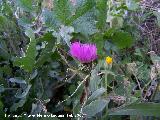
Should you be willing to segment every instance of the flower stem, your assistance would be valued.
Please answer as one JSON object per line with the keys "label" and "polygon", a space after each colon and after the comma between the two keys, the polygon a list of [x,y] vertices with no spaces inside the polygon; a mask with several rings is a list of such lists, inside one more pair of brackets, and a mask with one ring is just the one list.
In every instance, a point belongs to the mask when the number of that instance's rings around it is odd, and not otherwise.
{"label": "flower stem", "polygon": [[108,74],[107,69],[107,65],[105,65],[105,82],[106,92],[106,96],[108,93],[107,92],[108,80],[107,81]]}

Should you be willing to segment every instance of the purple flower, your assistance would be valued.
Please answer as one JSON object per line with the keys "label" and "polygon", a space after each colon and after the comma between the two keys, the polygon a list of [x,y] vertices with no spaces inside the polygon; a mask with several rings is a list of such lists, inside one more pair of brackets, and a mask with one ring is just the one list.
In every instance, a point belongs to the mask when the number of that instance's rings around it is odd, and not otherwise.
{"label": "purple flower", "polygon": [[83,44],[79,42],[74,42],[73,44],[72,42],[70,49],[70,53],[72,56],[73,57],[80,61],[82,63],[88,63],[95,60],[97,57],[97,49],[95,44]]}

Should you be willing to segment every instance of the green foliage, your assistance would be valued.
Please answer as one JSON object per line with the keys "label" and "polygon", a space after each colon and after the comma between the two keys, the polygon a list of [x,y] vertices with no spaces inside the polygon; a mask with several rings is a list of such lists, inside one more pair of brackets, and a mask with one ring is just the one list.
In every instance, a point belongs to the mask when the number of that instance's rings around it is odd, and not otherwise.
{"label": "green foliage", "polygon": [[34,34],[32,30],[30,29],[29,28],[26,32],[26,35],[30,38],[30,42],[27,48],[25,55],[23,57],[17,58],[16,59],[14,63],[14,65],[20,66],[21,67],[28,72],[32,72],[33,68],[34,68],[36,55],[36,42]]}
{"label": "green foliage", "polygon": [[96,91],[98,88],[99,83],[100,85],[101,80],[100,76],[97,75],[99,70],[100,70],[101,66],[101,62],[95,67],[96,68],[92,70],[91,73],[90,82],[89,87],[92,92]]}
{"label": "green foliage", "polygon": [[105,35],[108,39],[112,39],[111,40],[118,48],[122,49],[131,47],[132,43],[133,43],[133,39],[131,35],[127,32],[119,30],[113,29],[109,29],[105,34]]}
{"label": "green foliage", "polygon": [[106,89],[105,88],[101,88],[99,89],[98,89],[92,93],[92,94],[88,99],[88,101],[93,100],[99,97],[100,96],[104,93],[105,93]]}
{"label": "green foliage", "polygon": [[153,14],[157,17],[157,21],[159,27],[160,25],[160,13],[158,12],[153,12]]}
{"label": "green foliage", "polygon": [[83,109],[83,113],[87,114],[88,119],[89,118],[94,116],[98,113],[102,111],[106,106],[108,103],[108,101],[101,99],[103,100],[99,100],[93,101],[88,105],[86,105]]}
{"label": "green foliage", "polygon": [[97,32],[98,32],[97,28],[96,27],[95,19],[94,18],[94,13],[91,11],[88,12],[82,16],[80,17],[78,18],[80,19],[75,20],[73,23],[74,29],[75,27],[75,32],[81,33],[82,34],[86,36],[91,35],[92,35]]}
{"label": "green foliage", "polygon": [[96,10],[97,19],[98,23],[97,22],[97,27],[102,30],[105,30],[106,22],[106,18],[107,18],[106,14],[107,8],[107,0],[97,0],[96,3],[97,12]]}
{"label": "green foliage", "polygon": [[33,9],[32,4],[32,0],[18,0],[16,1],[17,5],[18,6],[22,9],[27,12],[32,12]]}
{"label": "green foliage", "polygon": [[8,60],[10,56],[7,50],[7,47],[5,42],[4,41],[0,41],[0,57],[7,60],[7,58]]}
{"label": "green foliage", "polygon": [[139,5],[138,7],[138,2],[135,0],[129,1],[131,0],[126,0],[126,5],[129,10],[134,10],[138,9]]}
{"label": "green foliage", "polygon": [[116,31],[112,37],[113,43],[114,43],[121,49],[128,47],[131,47],[133,39],[132,41],[132,39],[131,35],[129,33],[121,31],[117,32]]}
{"label": "green foliage", "polygon": [[4,86],[0,85],[0,93],[5,91],[5,90]]}
{"label": "green foliage", "polygon": [[25,104],[26,100],[25,98],[23,99],[21,99],[18,103],[14,103],[10,108],[11,113],[12,112],[17,110],[17,108],[21,107]]}
{"label": "green foliage", "polygon": [[43,65],[46,61],[50,60],[51,56],[54,52],[55,50],[55,45],[54,47],[55,42],[54,38],[55,39],[52,35],[51,33],[46,33],[44,36],[38,39],[39,42],[47,42],[48,44],[46,46],[42,51],[39,57],[36,62],[36,67],[39,67]]}
{"label": "green foliage", "polygon": [[149,116],[160,116],[159,112],[160,106],[160,104],[158,103],[140,103],[138,104],[132,104],[123,108],[123,109],[118,110],[111,113],[109,114],[112,115],[134,115]]}
{"label": "green foliage", "polygon": [[74,16],[73,14],[69,20],[68,20],[67,24],[70,24],[74,21],[80,17],[84,15],[94,7],[94,1],[90,0],[86,0],[86,2],[81,6],[77,8],[75,9],[77,9],[75,13],[74,12]]}
{"label": "green foliage", "polygon": [[44,21],[46,26],[51,28],[55,28],[53,29],[57,30],[61,24],[61,21],[58,21],[57,17],[56,19],[56,16],[53,11],[45,10],[44,9],[42,16],[43,14]]}
{"label": "green foliage", "polygon": [[54,8],[54,11],[55,15],[56,13],[56,18],[57,18],[62,22],[65,24],[70,16],[71,16],[71,9],[70,5],[71,7],[70,1],[66,0],[54,0],[54,4],[53,2],[54,6],[53,10]]}
{"label": "green foliage", "polygon": [[7,120],[9,119],[5,117],[5,111],[4,113],[3,109],[4,105],[3,104],[0,100],[0,112],[1,114],[0,115],[1,119],[6,120]]}
{"label": "green foliage", "polygon": [[96,33],[93,37],[92,42],[93,40],[94,44],[95,42],[98,50],[97,51],[99,55],[103,56],[104,55],[103,50],[105,42],[105,41],[102,34],[98,33]]}

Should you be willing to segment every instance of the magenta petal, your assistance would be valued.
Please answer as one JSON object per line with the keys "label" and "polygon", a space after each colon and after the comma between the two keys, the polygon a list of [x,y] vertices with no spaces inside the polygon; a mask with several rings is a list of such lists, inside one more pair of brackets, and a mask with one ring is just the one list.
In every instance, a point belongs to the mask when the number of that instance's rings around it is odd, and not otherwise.
{"label": "magenta petal", "polygon": [[72,56],[73,57],[78,60],[82,63],[88,63],[95,60],[96,58],[97,60],[97,49],[95,44],[82,44],[79,42],[74,42],[73,44],[72,42],[70,49],[70,53]]}

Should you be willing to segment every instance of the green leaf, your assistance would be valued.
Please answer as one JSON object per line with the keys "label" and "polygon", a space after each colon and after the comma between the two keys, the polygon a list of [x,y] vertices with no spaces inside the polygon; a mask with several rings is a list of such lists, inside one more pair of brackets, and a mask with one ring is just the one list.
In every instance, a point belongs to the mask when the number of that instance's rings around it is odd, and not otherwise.
{"label": "green leaf", "polygon": [[44,86],[42,82],[42,79],[40,78],[38,78],[34,80],[34,84],[35,84],[32,88],[34,89],[36,97],[38,98],[42,98],[42,96],[44,93]]}
{"label": "green leaf", "polygon": [[33,102],[32,105],[31,114],[35,115],[39,113],[41,113],[41,112],[43,108],[43,104],[38,102],[34,104]]}
{"label": "green leaf", "polygon": [[31,85],[28,85],[24,90],[23,88],[23,93],[21,89],[18,90],[15,96],[17,98],[25,98],[27,95],[31,87]]}
{"label": "green leaf", "polygon": [[70,0],[54,0],[54,4],[53,2],[54,6],[54,8],[53,8],[55,15],[56,13],[56,18],[57,18],[62,22],[65,24],[67,20],[71,15],[71,5]]}
{"label": "green leaf", "polygon": [[153,11],[153,14],[157,17],[157,21],[159,27],[160,25],[160,13],[155,11]]}
{"label": "green leaf", "polygon": [[23,58],[16,58],[15,62],[14,63],[15,66],[18,66],[22,68],[28,72],[31,72],[33,68],[34,64],[33,62],[35,61],[31,58],[25,57],[21,57]]}
{"label": "green leaf", "polygon": [[98,89],[92,93],[92,94],[88,99],[88,101],[91,101],[97,98],[103,94],[106,90],[105,88],[101,88],[99,89]]}
{"label": "green leaf", "polygon": [[70,41],[72,37],[71,35],[74,31],[74,28],[70,26],[61,26],[59,33],[59,34],[63,40],[67,43],[68,46],[70,46]]}
{"label": "green leaf", "polygon": [[129,10],[134,10],[138,9],[139,5],[138,7],[138,2],[135,1],[137,0],[126,0],[126,5]]}
{"label": "green leaf", "polygon": [[14,103],[10,108],[11,113],[12,112],[15,111],[20,107],[22,107],[25,103],[26,102],[26,98],[21,99],[18,103]]}
{"label": "green leaf", "polygon": [[147,116],[160,116],[160,110],[159,112],[160,108],[160,103],[139,103],[137,104],[132,104],[127,106],[123,108],[113,112],[113,111],[108,114],[110,115],[132,115]]}
{"label": "green leaf", "polygon": [[114,28],[122,28],[123,26],[123,22],[124,22],[122,17],[120,17],[114,16],[111,20],[111,27]]}
{"label": "green leaf", "polygon": [[0,100],[0,111],[2,111],[4,106],[2,102]]}
{"label": "green leaf", "polygon": [[30,28],[28,28],[28,30],[27,28],[25,32],[26,36],[27,36],[31,39],[35,39],[35,35],[33,30]]}
{"label": "green leaf", "polygon": [[150,69],[148,69],[148,65],[141,62],[137,62],[138,71],[137,75],[136,75],[139,80],[141,80],[147,84],[150,80]]}
{"label": "green leaf", "polygon": [[23,17],[18,19],[18,24],[24,27],[29,27],[32,23],[32,19],[28,19],[27,17],[23,16]]}
{"label": "green leaf", "polygon": [[118,31],[114,28],[110,28],[105,32],[104,36],[105,38],[110,39],[113,35],[115,32],[116,31]]}
{"label": "green leaf", "polygon": [[35,72],[34,70],[30,76],[30,78],[31,80],[37,77],[38,73],[38,71],[36,69]]}
{"label": "green leaf", "polygon": [[124,96],[126,92],[126,89],[124,88],[124,84],[120,83],[122,81],[118,81],[118,87],[114,88],[115,94],[119,95]]}
{"label": "green leaf", "polygon": [[11,16],[13,15],[12,6],[9,4],[11,3],[5,2],[2,3],[3,8],[2,12],[4,15]]}
{"label": "green leaf", "polygon": [[[14,60],[14,65],[17,66],[19,66],[28,72],[32,72],[33,69],[35,64],[36,52],[36,40],[35,39],[31,39],[26,51],[26,55],[24,57],[16,58],[15,62]],[[32,34],[31,37],[33,37]]]}
{"label": "green leaf", "polygon": [[133,42],[133,40],[130,34],[126,32],[120,31],[116,31],[118,32],[115,32],[111,38],[112,38],[112,42],[116,45],[117,45],[118,48],[122,49],[126,48],[131,47],[131,46]]}
{"label": "green leaf", "polygon": [[3,109],[4,105],[3,104],[0,100],[0,118],[3,120],[8,120],[7,116],[6,118],[5,115],[5,111],[4,113]]}
{"label": "green leaf", "polygon": [[88,118],[95,116],[95,115],[103,110],[109,102],[110,101],[105,100],[101,99],[103,100],[97,100],[92,102],[88,105],[86,105],[83,109],[83,113],[87,115]]}
{"label": "green leaf", "polygon": [[90,11],[88,12],[82,16],[78,18],[78,19],[73,22],[73,25],[75,29],[75,32],[79,33],[77,32],[79,32],[85,36],[93,35],[94,33],[98,32],[98,29],[96,27],[95,16],[93,11]]}
{"label": "green leaf", "polygon": [[8,80],[12,83],[25,84],[26,84],[26,81],[24,80],[22,80],[19,78],[14,77],[16,78],[11,78]]}
{"label": "green leaf", "polygon": [[5,42],[0,40],[0,58],[2,58],[6,60],[10,58],[10,54],[8,52],[7,46]]}
{"label": "green leaf", "polygon": [[36,62],[36,67],[38,67],[42,65],[47,61],[51,60],[51,56],[55,51],[55,39],[52,35],[52,33],[46,33],[44,36],[38,39],[39,42],[44,42],[44,41],[48,43],[42,51],[37,61]]}
{"label": "green leaf", "polygon": [[105,43],[105,41],[102,34],[101,33],[97,33],[95,34],[94,35],[92,40],[95,44],[96,42],[97,52],[100,57],[106,56],[105,55],[105,54],[103,50]]}
{"label": "green leaf", "polygon": [[73,114],[76,115],[74,114],[79,114],[79,112],[81,109],[81,105],[79,101],[80,100],[75,100],[73,103]]}
{"label": "green leaf", "polygon": [[100,64],[99,64],[95,67],[96,68],[91,71],[91,75],[90,80],[89,87],[92,93],[93,92],[97,90],[99,85],[101,81],[101,80],[100,76],[97,75],[99,70],[100,70]]}
{"label": "green leaf", "polygon": [[62,23],[56,18],[56,16],[53,11],[45,10],[42,12],[43,19],[45,23],[46,26],[52,28],[54,28],[55,30],[59,30],[58,29]]}
{"label": "green leaf", "polygon": [[33,9],[32,4],[32,0],[16,0],[16,2],[18,6],[19,7],[23,9],[24,11],[28,12],[32,12]]}
{"label": "green leaf", "polygon": [[106,25],[106,19],[107,15],[106,17],[107,13],[106,15],[107,7],[107,0],[96,0],[96,9],[97,9],[96,13],[97,17],[96,15],[97,19],[98,23],[97,21],[97,27],[102,30],[104,30]]}
{"label": "green leaf", "polygon": [[[77,19],[85,14],[94,7],[94,1],[90,0],[86,0],[86,1],[82,6],[80,5],[77,9],[76,7],[76,11],[75,14],[71,16],[71,17],[67,22],[67,24],[71,24],[73,21],[77,20]],[[77,2],[78,2],[78,1],[77,0]]]}
{"label": "green leaf", "polygon": [[4,92],[5,90],[4,86],[0,85],[0,93]]}
{"label": "green leaf", "polygon": [[8,21],[8,19],[4,16],[1,14],[0,15],[0,28],[6,25]]}

